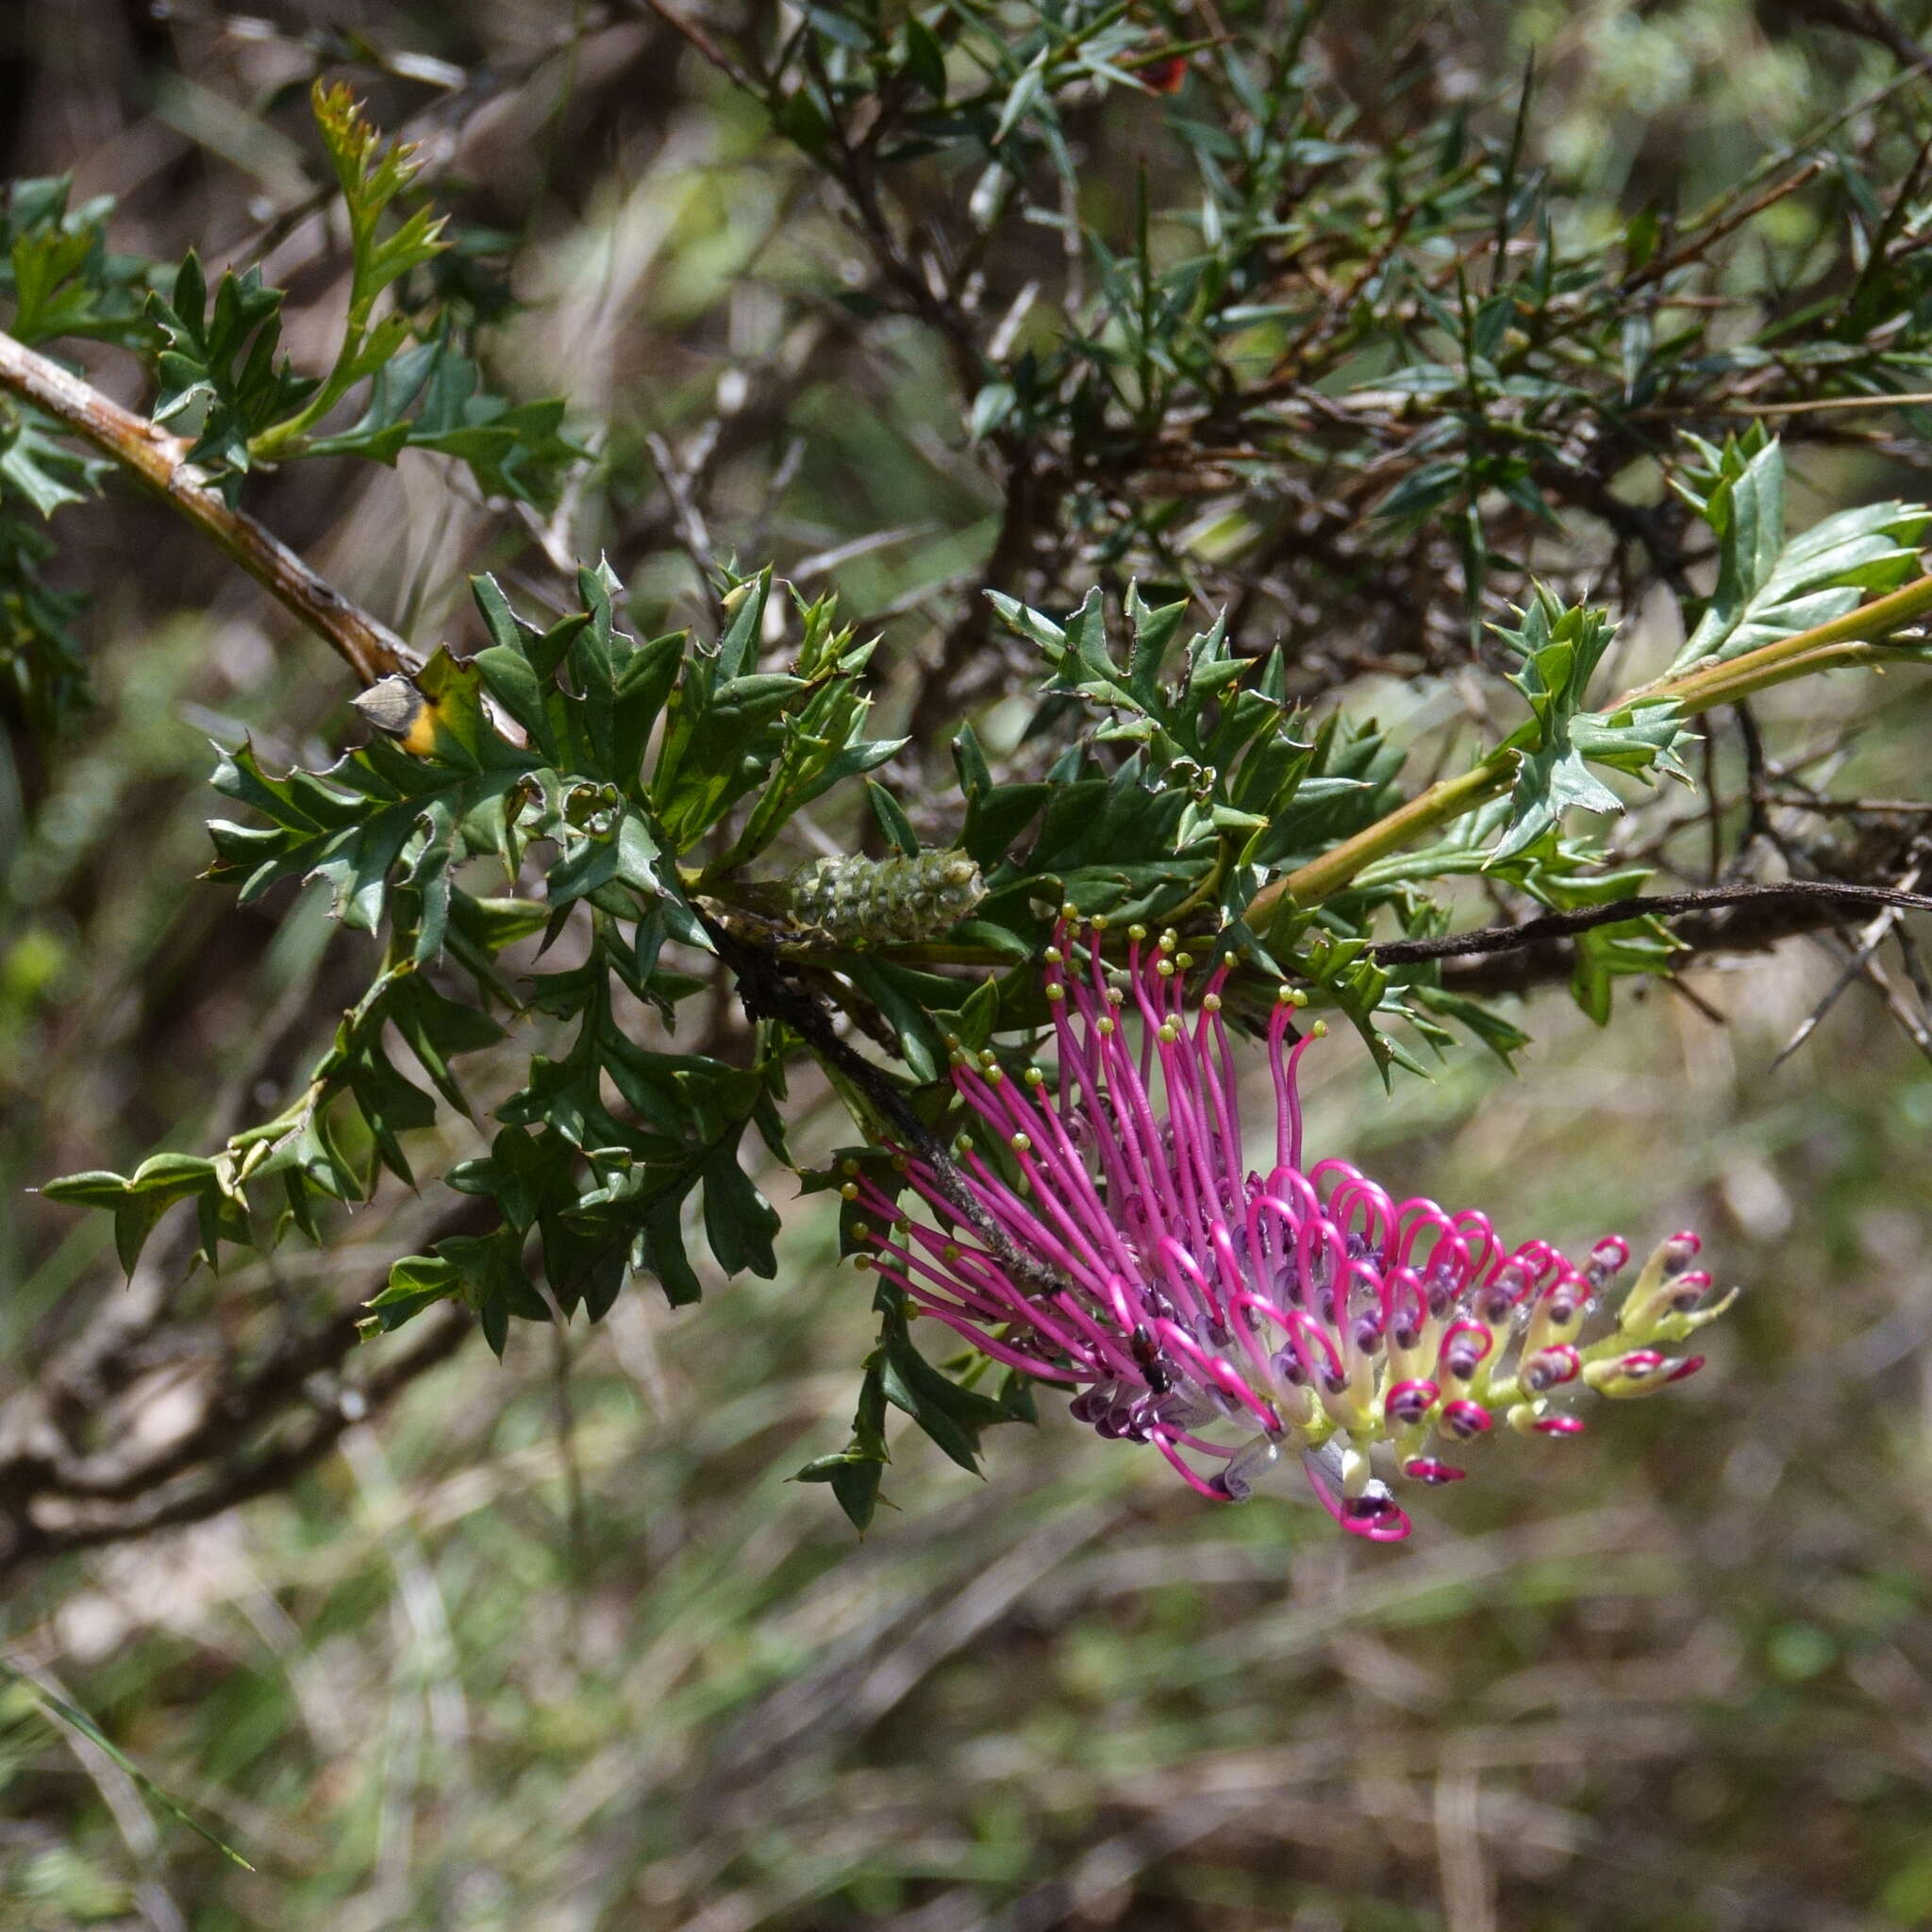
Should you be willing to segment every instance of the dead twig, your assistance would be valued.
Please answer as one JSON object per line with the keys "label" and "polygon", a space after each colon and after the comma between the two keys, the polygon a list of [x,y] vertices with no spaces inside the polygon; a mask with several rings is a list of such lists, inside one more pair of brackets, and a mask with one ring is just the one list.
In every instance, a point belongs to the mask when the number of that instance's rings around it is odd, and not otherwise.
{"label": "dead twig", "polygon": [[1574,911],[1550,914],[1515,924],[1492,926],[1427,940],[1387,941],[1370,948],[1378,964],[1409,964],[1442,958],[1483,956],[1524,949],[1603,926],[1648,917],[1664,917],[1757,901],[1843,901],[1875,903],[1889,908],[1881,916],[1889,925],[1901,910],[1932,910],[1932,898],[1902,888],[1828,881],[1790,880],[1697,889],[1675,894],[1637,896]]}

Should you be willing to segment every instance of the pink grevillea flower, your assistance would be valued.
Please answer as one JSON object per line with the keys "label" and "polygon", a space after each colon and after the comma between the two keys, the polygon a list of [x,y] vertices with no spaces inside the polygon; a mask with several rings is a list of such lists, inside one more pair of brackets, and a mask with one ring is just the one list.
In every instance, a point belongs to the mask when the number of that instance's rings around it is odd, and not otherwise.
{"label": "pink grevillea flower", "polygon": [[902,1288],[911,1307],[1024,1374],[1076,1387],[1070,1411],[1103,1436],[1150,1443],[1204,1498],[1243,1501],[1297,1450],[1317,1498],[1344,1528],[1377,1541],[1401,1540],[1411,1527],[1391,1481],[1452,1482],[1466,1473],[1451,1459],[1503,1420],[1520,1432],[1564,1437],[1585,1426],[1561,1405],[1582,1388],[1618,1398],[1648,1394],[1695,1372],[1701,1357],[1670,1358],[1654,1344],[1680,1341],[1729,1305],[1704,1306],[1711,1277],[1689,1267],[1701,1243],[1687,1232],[1660,1244],[1594,1341],[1582,1338],[1630,1251],[1621,1237],[1599,1240],[1580,1269],[1541,1238],[1507,1249],[1485,1213],[1391,1196],[1347,1160],[1305,1161],[1295,1070],[1322,1025],[1298,1036],[1292,1023],[1306,996],[1281,988],[1266,1033],[1274,1100],[1273,1164],[1264,1174],[1247,1164],[1223,995],[1233,963],[1223,958],[1190,994],[1191,959],[1174,935],[1130,926],[1124,972],[1102,961],[1103,922],[1066,910],[1044,959],[1058,1067],[1010,1075],[991,1053],[954,1052],[953,1084],[996,1144],[983,1151],[963,1137],[951,1177],[900,1151],[896,1164],[926,1212],[916,1222],[871,1178],[855,1171],[842,1191],[862,1208],[866,1261]]}

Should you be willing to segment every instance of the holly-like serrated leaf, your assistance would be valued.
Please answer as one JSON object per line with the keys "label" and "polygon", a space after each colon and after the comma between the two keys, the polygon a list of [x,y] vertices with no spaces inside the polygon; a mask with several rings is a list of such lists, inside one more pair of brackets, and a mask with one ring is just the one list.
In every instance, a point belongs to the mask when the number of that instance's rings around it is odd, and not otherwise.
{"label": "holly-like serrated leaf", "polygon": [[211,1265],[216,1258],[216,1237],[241,1241],[248,1239],[245,1220],[235,1202],[232,1171],[216,1160],[184,1153],[168,1152],[152,1156],[128,1175],[96,1171],[58,1177],[45,1182],[40,1191],[47,1199],[108,1209],[113,1215],[117,1256],[125,1272],[131,1275],[151,1234],[168,1209],[186,1200],[206,1203],[204,1254]]}
{"label": "holly-like serrated leaf", "polygon": [[563,433],[564,403],[556,397],[517,404],[490,391],[482,372],[443,328],[426,340],[403,345],[367,372],[372,379],[364,410],[357,422],[342,430],[306,439],[301,449],[305,456],[352,455],[391,465],[405,448],[425,449],[453,457],[466,463],[484,493],[547,508],[555,503],[564,472],[585,453]]}
{"label": "holly-like serrated leaf", "polygon": [[112,199],[104,195],[70,207],[71,180],[63,176],[13,181],[0,200],[0,299],[10,299],[13,309],[5,325],[14,339],[31,345],[61,337],[83,336],[135,348],[148,346],[149,330],[142,318],[147,267],[138,257],[110,255],[106,243]]}
{"label": "holly-like serrated leaf", "polygon": [[1508,823],[1491,855],[1491,865],[1509,858],[1550,832],[1572,807],[1607,814],[1623,808],[1620,797],[1591,768],[1595,764],[1647,778],[1656,770],[1684,775],[1675,751],[1689,737],[1666,703],[1641,708],[1618,718],[1583,709],[1589,683],[1614,633],[1606,611],[1582,605],[1565,608],[1545,587],[1537,586],[1514,630],[1497,626],[1499,636],[1513,649],[1524,668],[1508,679],[1524,695],[1535,718],[1534,741],[1519,749]]}
{"label": "holly-like serrated leaf", "polygon": [[146,314],[164,343],[156,364],[159,384],[153,418],[194,435],[191,459],[231,478],[250,468],[255,439],[311,397],[319,385],[294,372],[286,358],[278,356],[281,291],[263,285],[258,268],[225,275],[210,303],[198,259],[191,251],[176,275],[170,295],[151,294]]}
{"label": "holly-like serrated leaf", "polygon": [[31,507],[43,520],[66,504],[82,501],[97,492],[98,481],[108,467],[106,462],[66,443],[46,418],[29,406],[9,401],[0,411],[0,501],[12,497]]}
{"label": "holly-like serrated leaf", "polygon": [[475,696],[476,675],[441,653],[418,677],[438,715],[436,750],[421,759],[378,737],[318,775],[297,771],[274,778],[262,769],[250,744],[223,757],[214,777],[215,789],[268,817],[267,827],[210,822],[218,860],[208,875],[235,882],[246,903],[284,879],[321,879],[330,887],[333,914],[354,928],[375,930],[397,884],[418,885],[434,909],[433,929],[440,934],[447,908],[448,866],[458,855],[468,815],[507,796],[539,762],[491,730]]}
{"label": "holly-like serrated leaf", "polygon": [[1691,635],[1669,669],[1674,676],[1704,662],[1720,662],[1842,616],[1871,597],[1896,588],[1919,572],[1919,543],[1932,516],[1925,506],[1897,501],[1863,506],[1831,515],[1790,541],[1785,541],[1785,464],[1780,443],[1759,438],[1714,451],[1704,445],[1710,468],[1705,487],[1680,486],[1720,539],[1719,583]]}
{"label": "holly-like serrated leaf", "polygon": [[855,643],[853,628],[837,625],[837,599],[829,597],[808,602],[793,593],[804,634],[791,672],[798,682],[751,737],[754,745],[770,745],[767,778],[740,835],[715,870],[725,873],[745,864],[766,848],[788,820],[837,784],[874,770],[905,746],[905,739],[870,739],[864,731],[872,702],[864,678],[875,644]]}
{"label": "holly-like serrated leaf", "polygon": [[[989,1396],[969,1383],[984,1358],[970,1356],[966,1380],[928,1362],[912,1339],[902,1291],[881,1278],[873,1304],[880,1318],[878,1340],[865,1364],[850,1440],[842,1452],[816,1458],[798,1471],[793,1480],[827,1484],[855,1528],[863,1533],[872,1521],[879,1497],[880,1479],[890,1457],[885,1431],[888,1407],[900,1408],[957,1464],[977,1474],[980,1434],[990,1425],[1036,1420],[1029,1395],[1013,1376],[1007,1376],[997,1396]],[[876,1158],[856,1149],[842,1168],[847,1172]],[[821,1185],[839,1184],[844,1171],[823,1177]]]}

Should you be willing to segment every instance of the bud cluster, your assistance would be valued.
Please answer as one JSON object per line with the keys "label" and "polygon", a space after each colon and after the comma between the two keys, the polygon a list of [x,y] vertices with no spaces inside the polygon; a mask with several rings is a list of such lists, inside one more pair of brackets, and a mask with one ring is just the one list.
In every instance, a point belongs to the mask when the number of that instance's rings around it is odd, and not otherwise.
{"label": "bud cluster", "polygon": [[785,883],[786,911],[795,924],[819,930],[841,945],[861,948],[896,941],[913,941],[934,938],[968,915],[986,894],[980,869],[965,852],[941,850],[874,859],[862,857],[824,858],[801,868]]}

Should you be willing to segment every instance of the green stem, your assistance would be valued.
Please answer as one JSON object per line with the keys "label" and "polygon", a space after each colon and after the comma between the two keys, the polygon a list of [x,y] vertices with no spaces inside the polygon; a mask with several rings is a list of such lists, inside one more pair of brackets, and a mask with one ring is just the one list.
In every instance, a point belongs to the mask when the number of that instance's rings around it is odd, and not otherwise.
{"label": "green stem", "polygon": [[[1911,646],[1887,646],[1879,641],[1932,608],[1932,576],[1928,575],[1828,623],[1764,645],[1723,663],[1703,665],[1674,677],[1661,678],[1624,694],[1607,715],[1624,720],[1641,706],[1674,703],[1680,716],[1690,717],[1784,682],[1829,669],[1871,667],[1919,657]],[[1249,924],[1263,927],[1284,903],[1311,908],[1340,892],[1367,866],[1420,837],[1465,815],[1507,790],[1518,767],[1518,754],[1536,750],[1541,737],[1534,724],[1524,725],[1464,774],[1438,783],[1337,846],[1265,888],[1245,909]]]}
{"label": "green stem", "polygon": [[342,340],[329,373],[308,403],[294,416],[268,427],[249,440],[249,456],[253,461],[267,463],[301,451],[310,431],[362,377],[358,365],[375,301],[375,292],[362,290],[363,259],[367,238],[358,231],[354,238],[356,265]]}
{"label": "green stem", "polygon": [[1317,905],[1343,889],[1366,866],[1416,839],[1459,818],[1507,789],[1516,768],[1515,751],[1534,747],[1535,733],[1518,733],[1458,777],[1441,781],[1366,828],[1264,889],[1248,906],[1245,916],[1251,926],[1266,923],[1285,900],[1303,907]]}
{"label": "green stem", "polygon": [[1623,702],[1626,706],[1665,694],[1707,709],[1711,702],[1726,702],[1727,698],[1709,699],[1706,690],[1725,685],[1736,673],[1783,664],[1827,646],[1846,642],[1873,642],[1932,609],[1932,576],[1924,576],[1840,618],[1723,662],[1703,665],[1674,678],[1664,679],[1630,693]]}
{"label": "green stem", "polygon": [[1881,669],[1890,662],[1926,662],[1924,647],[1845,640],[1760,667],[1742,658],[1714,670],[1731,675],[1707,678],[1691,697],[1681,701],[1686,715],[1735,702],[1765,689],[1826,670],[1855,668]]}

